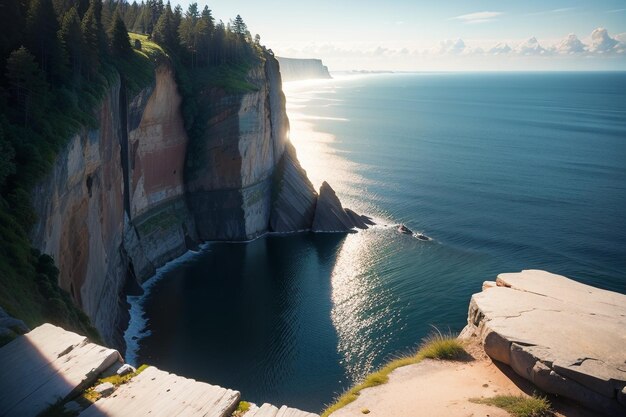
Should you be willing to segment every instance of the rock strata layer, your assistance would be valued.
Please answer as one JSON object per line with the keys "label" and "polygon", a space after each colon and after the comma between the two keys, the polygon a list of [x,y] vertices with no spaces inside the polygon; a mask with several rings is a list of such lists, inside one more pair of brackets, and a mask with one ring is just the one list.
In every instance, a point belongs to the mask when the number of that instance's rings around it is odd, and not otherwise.
{"label": "rock strata layer", "polygon": [[472,296],[468,317],[468,323],[460,337],[478,336],[483,344],[485,352],[492,358],[511,366],[516,373],[529,380],[544,391],[569,398],[597,411],[610,415],[626,415],[626,295],[599,289],[573,281],[565,277],[538,270],[526,270],[519,273],[500,274],[495,282],[486,282],[483,286],[483,291]]}

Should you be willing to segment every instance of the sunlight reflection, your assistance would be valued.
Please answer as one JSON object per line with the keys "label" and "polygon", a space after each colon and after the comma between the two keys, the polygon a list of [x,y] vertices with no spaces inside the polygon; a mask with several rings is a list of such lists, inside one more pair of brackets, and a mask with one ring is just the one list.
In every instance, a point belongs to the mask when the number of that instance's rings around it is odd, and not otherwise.
{"label": "sunlight reflection", "polygon": [[286,83],[284,88],[287,99],[287,110],[291,126],[290,139],[296,148],[300,162],[317,189],[326,179],[336,191],[344,206],[373,217],[379,226],[347,236],[339,250],[331,276],[333,306],[331,313],[331,318],[338,335],[338,351],[343,358],[342,365],[353,380],[358,380],[371,372],[390,342],[393,329],[401,328],[403,320],[398,313],[392,310],[395,301],[391,292],[381,276],[373,271],[384,271],[395,231],[383,225],[394,223],[375,204],[376,196],[369,193],[367,187],[375,183],[359,173],[369,168],[345,158],[338,148],[338,138],[327,132],[321,131],[318,122],[323,121],[349,123],[349,119],[338,114],[335,118],[317,114],[318,109],[343,101],[333,96],[342,88],[338,84],[342,80],[315,80]]}

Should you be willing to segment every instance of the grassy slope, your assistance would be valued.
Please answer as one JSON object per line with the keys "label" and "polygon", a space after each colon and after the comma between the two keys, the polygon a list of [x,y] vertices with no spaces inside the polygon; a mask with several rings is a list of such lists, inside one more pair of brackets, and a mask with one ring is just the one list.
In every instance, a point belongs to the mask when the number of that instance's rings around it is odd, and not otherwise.
{"label": "grassy slope", "polygon": [[461,342],[452,335],[443,335],[438,332],[425,340],[416,354],[400,358],[389,363],[377,371],[367,376],[364,381],[353,387],[342,395],[322,413],[321,417],[327,417],[332,413],[342,408],[357,399],[363,389],[380,385],[388,382],[390,373],[394,370],[400,367],[418,363],[424,359],[444,359],[451,360],[459,358],[466,354]]}

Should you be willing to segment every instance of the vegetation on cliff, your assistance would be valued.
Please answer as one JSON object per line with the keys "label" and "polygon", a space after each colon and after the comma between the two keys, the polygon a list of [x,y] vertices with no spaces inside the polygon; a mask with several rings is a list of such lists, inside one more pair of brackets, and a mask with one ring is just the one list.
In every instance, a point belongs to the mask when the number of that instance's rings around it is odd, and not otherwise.
{"label": "vegetation on cliff", "polygon": [[[215,22],[208,6],[199,12],[197,4],[191,4],[184,16],[180,6],[173,8],[159,0],[130,4],[124,1],[103,0],[13,0],[3,6],[0,21],[3,28],[0,39],[0,304],[9,314],[24,320],[30,327],[48,321],[96,338],[97,334],[87,318],[57,284],[58,273],[51,258],[31,248],[29,232],[37,219],[30,200],[31,190],[51,168],[56,156],[71,136],[86,128],[97,128],[96,111],[110,87],[120,80],[129,98],[153,81],[155,65],[167,59],[175,65],[183,99],[186,126],[193,146],[194,138],[200,138],[207,110],[201,94],[208,88],[219,87],[231,91],[243,91],[254,88],[245,81],[247,70],[260,55],[259,37],[252,38],[240,15],[229,23]],[[128,33],[127,28],[137,33]]]}

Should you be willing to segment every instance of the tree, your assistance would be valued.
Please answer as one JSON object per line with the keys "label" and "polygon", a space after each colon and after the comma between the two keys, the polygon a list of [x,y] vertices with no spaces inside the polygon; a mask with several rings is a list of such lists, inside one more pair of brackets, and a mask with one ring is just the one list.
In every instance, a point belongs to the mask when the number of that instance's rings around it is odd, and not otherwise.
{"label": "tree", "polygon": [[60,28],[58,22],[51,0],[32,0],[28,12],[26,28],[26,45],[29,50],[33,52],[41,68],[49,77],[58,81],[63,81],[66,74],[66,56],[57,35]]}
{"label": "tree", "polygon": [[6,178],[15,173],[16,168],[14,160],[15,152],[13,147],[10,142],[5,136],[3,126],[8,124],[4,116],[0,116],[0,192],[3,192]]}
{"label": "tree", "polygon": [[110,45],[112,55],[120,57],[126,57],[133,53],[130,43],[130,39],[125,24],[117,10],[112,18],[111,27],[109,31]]}
{"label": "tree", "polygon": [[22,37],[27,7],[25,0],[14,0],[12,1],[3,1],[0,7],[0,32],[0,68],[4,68],[4,63],[10,52],[18,48],[23,41]]}
{"label": "tree", "polygon": [[171,51],[177,50],[178,42],[177,29],[174,25],[174,16],[169,1],[168,1],[167,5],[156,24],[152,33],[152,38],[155,42],[159,43],[167,48]]}
{"label": "tree", "polygon": [[75,81],[79,77],[81,73],[83,42],[83,38],[81,28],[81,24],[76,7],[71,7],[69,11],[64,15],[61,28],[59,32],[59,38],[64,48],[67,52],[72,73]]}
{"label": "tree", "polygon": [[242,39],[244,38],[248,30],[247,31],[247,26],[244,22],[241,16],[238,14],[235,19],[232,26],[233,33],[235,34]]}
{"label": "tree", "polygon": [[41,111],[46,105],[49,87],[45,79],[45,75],[41,70],[36,61],[34,56],[23,46],[17,50],[12,52],[7,60],[6,71],[7,80],[10,88],[11,98],[16,105],[19,116],[27,127],[33,113],[38,116]]}
{"label": "tree", "polygon": [[84,49],[83,58],[84,56],[84,69],[88,79],[95,73],[100,63],[99,50],[99,35],[98,37],[99,26],[96,20],[95,8],[90,6],[86,12],[81,22],[82,42]]}
{"label": "tree", "polygon": [[126,27],[132,29],[130,30],[134,30],[134,26],[139,14],[139,6],[136,1],[133,1],[133,2],[127,10],[123,17]]}
{"label": "tree", "polygon": [[184,17],[178,27],[178,34],[180,43],[191,55],[191,61],[192,67],[195,67],[197,48],[197,26],[200,15],[199,15],[197,3],[194,2],[189,5]]}

